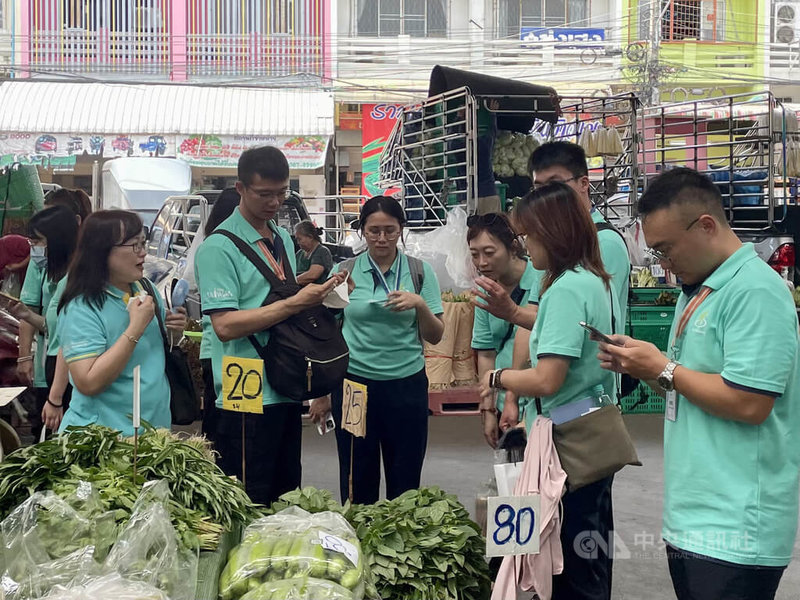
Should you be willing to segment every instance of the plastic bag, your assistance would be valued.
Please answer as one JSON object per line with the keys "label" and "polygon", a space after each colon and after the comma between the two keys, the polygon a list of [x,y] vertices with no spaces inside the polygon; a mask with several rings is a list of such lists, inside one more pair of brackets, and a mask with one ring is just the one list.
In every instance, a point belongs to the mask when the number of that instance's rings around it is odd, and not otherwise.
{"label": "plastic bag", "polygon": [[476,274],[466,238],[467,234],[467,214],[463,208],[457,207],[448,212],[446,224],[429,232],[421,234],[410,232],[406,240],[406,253],[429,263],[437,276],[441,289],[451,289],[456,293],[472,288]]}
{"label": "plastic bag", "polygon": [[373,598],[377,597],[355,532],[341,514],[326,511],[313,515],[296,507],[289,507],[278,514],[255,521],[245,530],[242,543],[231,551],[228,562],[220,577],[220,594],[223,600],[252,600],[264,598],[276,598],[298,600],[317,600],[325,598],[347,600],[360,600],[365,597]]}
{"label": "plastic bag", "polygon": [[171,600],[194,600],[199,557],[197,552],[182,548],[166,507],[170,494],[167,482],[162,480],[145,484],[134,506],[131,517],[109,554],[103,566],[106,572],[116,572],[130,581],[144,582],[165,592]]}
{"label": "plastic bag", "polygon": [[53,585],[64,585],[93,573],[97,566],[95,558],[98,553],[104,555],[116,538],[117,530],[113,514],[100,512],[92,499],[93,490],[89,484],[81,484],[71,500],[81,509],[80,503],[85,503],[82,513],[51,491],[35,493],[12,512],[2,523],[3,548],[6,558],[6,567],[0,587],[8,599],[27,598],[46,593]]}
{"label": "plastic bag", "polygon": [[5,277],[0,285],[0,292],[18,299],[20,297],[22,285],[22,279],[19,273],[15,272],[9,272]]}
{"label": "plastic bag", "polygon": [[163,592],[145,583],[126,580],[116,573],[112,573],[86,582],[80,585],[75,585],[70,587],[58,586],[39,600],[96,600],[100,599],[119,600],[170,600]]}

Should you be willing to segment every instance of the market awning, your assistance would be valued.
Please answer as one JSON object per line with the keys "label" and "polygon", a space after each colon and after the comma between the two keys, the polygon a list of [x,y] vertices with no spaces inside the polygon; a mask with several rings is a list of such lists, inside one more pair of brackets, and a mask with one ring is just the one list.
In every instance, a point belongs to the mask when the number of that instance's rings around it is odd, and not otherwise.
{"label": "market awning", "polygon": [[187,134],[198,133],[218,135],[332,135],[334,131],[334,106],[332,94],[314,90],[192,86],[182,85],[130,85],[119,83],[14,82],[0,83],[0,131],[117,134]]}
{"label": "market awning", "polygon": [[0,84],[0,164],[18,163],[39,164],[69,168],[81,154],[100,157],[133,156],[174,156],[200,167],[235,167],[242,150],[253,146],[273,145],[283,149],[293,169],[316,169],[324,164],[329,140],[334,132],[334,103],[332,94],[320,90],[176,85],[132,85],[120,83],[82,83],[14,81]]}

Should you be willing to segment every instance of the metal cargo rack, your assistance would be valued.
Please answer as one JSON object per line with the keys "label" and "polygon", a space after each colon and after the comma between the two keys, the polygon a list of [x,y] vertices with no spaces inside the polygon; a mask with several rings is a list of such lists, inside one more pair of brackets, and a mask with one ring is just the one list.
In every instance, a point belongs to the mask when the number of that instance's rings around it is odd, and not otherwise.
{"label": "metal cargo rack", "polygon": [[776,229],[786,218],[791,207],[797,206],[797,167],[792,167],[788,147],[798,142],[797,117],[769,92],[754,94],[738,94],[710,100],[689,101],[645,108],[640,113],[641,142],[638,153],[642,172],[647,180],[668,169],[683,166],[690,167],[706,174],[715,181],[723,196],[725,211],[732,226],[739,231],[766,231]]}
{"label": "metal cargo rack", "polygon": [[636,148],[639,101],[634,93],[611,96],[581,97],[562,97],[560,101],[561,115],[556,124],[538,120],[533,131],[549,141],[563,140],[579,144],[583,141],[585,132],[597,133],[602,129],[615,129],[622,145],[621,152],[603,153],[593,152],[584,145],[589,161],[590,195],[594,204],[608,220],[618,221],[634,215],[640,181]]}

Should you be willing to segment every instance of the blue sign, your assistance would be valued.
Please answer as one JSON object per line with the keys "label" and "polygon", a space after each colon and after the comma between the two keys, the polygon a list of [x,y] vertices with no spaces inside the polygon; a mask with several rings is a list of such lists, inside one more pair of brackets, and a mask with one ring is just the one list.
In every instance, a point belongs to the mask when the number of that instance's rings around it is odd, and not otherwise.
{"label": "blue sign", "polygon": [[601,42],[605,40],[605,30],[601,28],[540,27],[539,27],[522,27],[520,33],[520,40],[524,42],[537,44],[548,43],[552,43],[576,45],[591,45],[592,42]]}

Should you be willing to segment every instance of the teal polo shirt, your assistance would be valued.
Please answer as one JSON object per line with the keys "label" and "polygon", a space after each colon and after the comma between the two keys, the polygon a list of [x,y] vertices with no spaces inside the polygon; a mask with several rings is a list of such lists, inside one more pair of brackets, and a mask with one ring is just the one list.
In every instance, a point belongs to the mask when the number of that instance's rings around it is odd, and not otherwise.
{"label": "teal polo shirt", "polygon": [[[220,343],[213,328],[210,317],[207,315],[202,315],[201,321],[202,329],[202,336],[200,345],[199,356],[200,360],[208,360],[212,359],[212,344],[215,342]],[[194,275],[199,290],[200,276],[198,272],[197,263],[195,259],[194,264]]]}
{"label": "teal polo shirt", "polygon": [[[800,467],[800,367],[797,314],[791,295],[779,275],[757,257],[752,244],[744,244],[703,282],[713,290],[691,317],[683,335],[669,353],[686,368],[705,373],[720,374],[729,385],[775,396],[774,408],[762,425],[751,425],[715,417],[678,394],[676,422],[665,420],[663,538],[675,547],[741,565],[786,566],[791,560],[798,519],[798,491]],[[684,292],[679,299],[670,340],[689,299]]]}
{"label": "teal polo shirt", "polygon": [[[512,367],[514,338],[518,328],[480,308],[475,309],[472,337],[472,348],[477,351],[492,351],[496,352],[495,369]],[[529,260],[526,260],[526,266],[515,294],[521,294],[519,305],[538,304],[541,280],[544,273],[534,268]],[[505,391],[500,391],[497,395],[496,404],[497,410],[502,412],[505,399]],[[522,398],[519,403],[521,409],[528,399]]]}
{"label": "teal polo shirt", "polygon": [[[117,379],[97,396],[88,396],[80,392],[70,377],[73,386],[72,399],[59,429],[60,432],[72,425],[98,424],[120,430],[126,437],[134,434],[131,418],[133,395],[133,370],[136,365],[141,365],[140,392],[141,418],[156,427],[169,429],[171,425],[170,388],[164,372],[165,366],[164,342],[157,319],[153,318],[136,345],[132,356]],[[63,355],[68,364],[90,358],[99,357],[118,341],[130,323],[126,297],[118,288],[108,287],[102,309],[81,298],[74,299],[65,306],[58,320],[58,327]],[[162,299],[156,296],[157,308],[165,319],[165,311]],[[132,285],[135,294],[143,289],[137,282]]]}
{"label": "teal polo shirt", "polygon": [[[541,296],[537,318],[530,337],[530,351],[532,364],[534,368],[542,358],[553,356],[569,358],[570,364],[563,386],[553,395],[541,397],[543,413],[548,416],[550,409],[591,396],[596,397],[605,394],[615,401],[616,395],[615,375],[611,372],[603,369],[597,359],[598,344],[590,339],[588,333],[579,323],[583,321],[594,326],[603,332],[611,332],[612,301],[617,304],[601,278],[581,267],[563,272]],[[526,427],[530,429],[536,417],[536,410],[528,410],[525,415]],[[615,332],[619,332],[620,324]]]}
{"label": "teal polo shirt", "polygon": [[47,356],[57,356],[59,351],[60,345],[59,333],[57,325],[58,319],[58,305],[65,289],[67,281],[66,275],[58,283],[47,307],[45,315],[47,331]]}
{"label": "teal polo shirt", "polygon": [[[387,298],[387,293],[373,275],[366,251],[355,259],[351,274],[355,287],[349,298],[350,302],[343,312],[343,334],[350,351],[348,372],[356,376],[379,381],[399,379],[410,377],[425,368],[423,348],[419,338],[416,310],[397,312],[383,306]],[[434,315],[441,315],[443,311],[440,287],[434,271],[428,263],[423,263],[424,279],[420,294]],[[400,291],[414,292],[414,285],[405,255],[400,252],[389,270],[384,275],[389,285],[393,286],[400,267]],[[339,271],[336,265],[333,271]]]}
{"label": "teal polo shirt", "polygon": [[[615,313],[618,329],[624,332],[624,324],[626,323],[630,281],[631,264],[627,246],[620,234],[612,230],[598,231],[598,239],[601,255],[605,269],[612,276],[612,287],[615,293],[619,307],[619,311]],[[597,209],[591,211],[592,219],[595,224],[607,222]]]}
{"label": "teal polo shirt", "polygon": [[[20,295],[20,301],[27,306],[35,310],[44,317],[49,303],[57,284],[47,278],[45,269],[41,269],[31,260],[27,269],[24,283]],[[34,388],[48,388],[45,373],[45,365],[48,344],[46,337],[42,334],[36,334],[36,349],[34,359]]]}
{"label": "teal polo shirt", "polygon": [[[211,235],[200,245],[195,258],[197,277],[203,311],[207,315],[222,311],[255,309],[261,307],[271,288],[270,284],[252,263],[239,251],[231,240],[221,235]],[[211,343],[211,354],[218,407],[222,408],[222,362],[224,356],[254,359],[260,358],[248,338],[244,337],[227,342]],[[264,238],[246,221],[238,208],[217,228],[229,231],[251,245],[259,256],[263,256],[256,243]],[[295,258],[293,242],[288,232],[271,221],[270,228],[284,242],[284,267],[295,272]],[[263,405],[292,401],[275,392],[262,371],[263,389]],[[266,345],[270,334],[268,330],[254,334],[261,345]]]}

